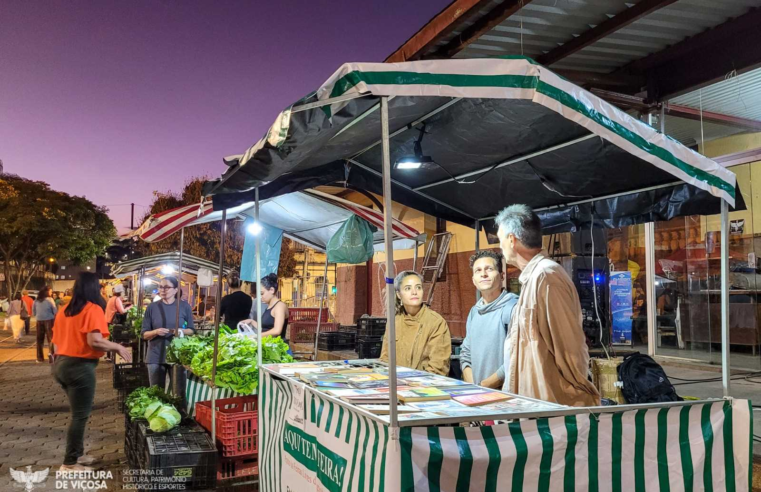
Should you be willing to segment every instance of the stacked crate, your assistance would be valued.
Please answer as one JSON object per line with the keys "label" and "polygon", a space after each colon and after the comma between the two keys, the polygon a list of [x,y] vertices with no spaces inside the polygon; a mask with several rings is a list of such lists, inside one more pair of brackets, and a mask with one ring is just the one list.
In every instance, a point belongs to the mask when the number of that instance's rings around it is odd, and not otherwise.
{"label": "stacked crate", "polygon": [[[258,480],[258,416],[256,396],[239,396],[234,398],[219,399],[215,401],[215,432],[220,454],[217,471],[218,489],[253,483]],[[210,401],[196,403],[196,419],[203,428],[210,432],[212,428],[212,409]]]}
{"label": "stacked crate", "polygon": [[360,359],[374,359],[380,357],[383,337],[385,333],[387,320],[386,318],[372,317],[363,317],[358,319],[357,324],[357,335],[356,350]]}

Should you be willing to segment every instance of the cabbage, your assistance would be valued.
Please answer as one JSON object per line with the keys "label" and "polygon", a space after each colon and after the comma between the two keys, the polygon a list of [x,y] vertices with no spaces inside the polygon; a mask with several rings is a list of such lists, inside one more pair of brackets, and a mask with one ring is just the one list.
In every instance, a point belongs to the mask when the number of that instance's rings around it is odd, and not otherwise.
{"label": "cabbage", "polygon": [[158,433],[169,431],[175,426],[169,422],[165,419],[159,416],[157,416],[149,420],[149,425],[151,430]]}
{"label": "cabbage", "polygon": [[181,420],[181,416],[174,407],[168,406],[163,406],[155,418],[161,418],[165,420],[173,427],[179,424]]}
{"label": "cabbage", "polygon": [[150,421],[153,416],[157,415],[158,411],[162,408],[163,404],[159,401],[155,401],[157,402],[152,403],[147,407],[145,412],[144,414],[144,418]]}

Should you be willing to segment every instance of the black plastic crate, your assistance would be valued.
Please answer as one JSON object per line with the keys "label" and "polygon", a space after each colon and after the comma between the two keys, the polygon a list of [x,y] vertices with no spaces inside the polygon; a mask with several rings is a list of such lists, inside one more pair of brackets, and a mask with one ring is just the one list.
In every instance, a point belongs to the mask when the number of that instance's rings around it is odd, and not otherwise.
{"label": "black plastic crate", "polygon": [[138,432],[137,428],[140,421],[146,422],[144,419],[140,419],[132,420],[126,412],[125,415],[125,452],[130,468],[139,468],[139,464],[141,457],[137,452],[142,452],[137,440]]}
{"label": "black plastic crate", "polygon": [[353,350],[356,343],[356,336],[354,333],[342,332],[327,332],[325,333],[320,333],[318,340],[318,349],[327,351],[348,350]]}
{"label": "black plastic crate", "polygon": [[111,340],[115,343],[123,344],[127,344],[131,343],[137,339],[136,335],[134,333],[130,327],[123,325],[113,325],[111,328]]}
{"label": "black plastic crate", "polygon": [[352,333],[356,335],[357,331],[357,325],[340,325],[338,329],[339,332]]}
{"label": "black plastic crate", "polygon": [[379,358],[381,353],[383,336],[379,337],[358,337],[356,344],[356,347],[359,359],[372,359]]}
{"label": "black plastic crate", "polygon": [[113,364],[113,385],[114,389],[126,389],[130,388],[135,389],[139,387],[149,387],[148,371],[146,364],[133,362],[133,363]]}
{"label": "black plastic crate", "polygon": [[215,489],[217,476],[217,450],[209,435],[205,433],[178,433],[174,434],[169,433],[157,434],[146,437],[146,446],[143,454],[144,458],[142,469],[151,470],[154,477],[161,477],[174,484],[183,484],[186,490],[195,489]]}
{"label": "black plastic crate", "polygon": [[357,320],[357,333],[358,337],[370,337],[381,336],[385,335],[387,319],[378,317],[362,317]]}
{"label": "black plastic crate", "polygon": [[[135,468],[141,468],[145,465],[142,461],[145,455],[145,450],[148,437],[157,435],[166,436],[174,436],[195,433],[207,433],[194,419],[186,418],[178,426],[166,432],[161,433],[157,433],[151,430],[148,421],[144,419],[135,420],[136,428],[131,444],[131,448],[135,457]],[[130,456],[128,452],[127,456],[129,461]]]}

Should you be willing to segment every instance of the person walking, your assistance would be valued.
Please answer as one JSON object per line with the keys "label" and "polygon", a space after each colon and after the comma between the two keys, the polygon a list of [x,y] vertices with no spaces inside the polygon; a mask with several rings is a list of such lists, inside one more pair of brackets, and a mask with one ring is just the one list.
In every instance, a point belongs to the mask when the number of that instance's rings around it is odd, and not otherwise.
{"label": "person walking", "polygon": [[174,277],[164,277],[160,282],[158,288],[160,300],[149,305],[145,312],[142,327],[142,338],[148,341],[148,348],[146,357],[150,386],[158,385],[163,389],[166,383],[166,356],[167,348],[175,334],[178,304],[180,311],[178,336],[193,335],[193,321],[192,308],[186,301],[178,300],[179,281]]}
{"label": "person walking", "polygon": [[26,311],[22,311],[21,317],[24,322],[24,327],[25,335],[29,335],[30,331],[30,325],[33,308],[33,304],[34,300],[28,295],[28,291],[24,290],[22,293],[21,299],[24,304],[25,310]]}
{"label": "person walking", "polygon": [[65,456],[60,471],[93,471],[85,465],[94,463],[93,459],[84,455],[84,436],[88,420],[91,413],[96,387],[96,369],[99,359],[107,352],[117,352],[127,363],[132,361],[131,351],[127,348],[107,340],[109,333],[105,318],[104,310],[105,306],[100,291],[97,274],[82,271],[75,282],[71,302],[56,315],[53,341],[56,351],[52,368],[53,377],[65,392],[69,401],[71,414],[67,434]]}
{"label": "person walking", "polygon": [[53,354],[54,349],[51,343],[53,335],[53,325],[58,310],[54,302],[50,296],[52,290],[45,285],[39,292],[37,299],[33,302],[33,314],[36,319],[37,341],[37,363],[45,362],[44,355],[44,344],[46,336],[49,344],[49,354]]}
{"label": "person walking", "polygon": [[21,333],[24,327],[24,322],[22,318],[22,312],[26,309],[20,293],[17,293],[13,301],[11,301],[8,313],[8,322],[12,330],[15,343],[21,343]]}

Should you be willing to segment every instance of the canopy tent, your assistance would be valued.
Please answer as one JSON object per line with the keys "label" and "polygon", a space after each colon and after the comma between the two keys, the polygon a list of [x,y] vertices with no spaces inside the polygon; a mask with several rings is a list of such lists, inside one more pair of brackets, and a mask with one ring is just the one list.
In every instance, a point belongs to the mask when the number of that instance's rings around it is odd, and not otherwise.
{"label": "canopy tent", "polygon": [[[320,251],[324,251],[329,240],[353,213],[366,220],[378,229],[374,236],[376,250],[383,250],[383,215],[379,212],[332,195],[315,190],[311,190],[279,196],[260,201],[260,221],[283,230],[285,236]],[[162,240],[184,227],[221,220],[223,213],[213,211],[211,201],[201,204],[181,207],[152,215],[132,234],[147,242],[154,242]],[[394,249],[409,249],[426,239],[419,232],[396,219],[393,224],[394,242]],[[254,219],[255,203],[247,202],[227,210],[227,219]]]}
{"label": "canopy tent", "polygon": [[[111,270],[112,274],[117,278],[121,278],[140,273],[142,270],[146,272],[152,269],[161,268],[166,265],[170,265],[176,269],[180,259],[180,253],[176,252],[169,252],[125,261],[117,263]],[[202,259],[185,253],[182,256],[182,272],[196,275],[201,268],[205,268],[214,272],[219,268],[217,263]],[[229,269],[225,269],[225,274],[229,272]]]}
{"label": "canopy tent", "polygon": [[354,63],[342,65],[317,91],[281,113],[267,135],[238,157],[225,159],[230,168],[219,180],[206,183],[203,194],[212,196],[215,210],[227,209],[252,199],[256,185],[264,198],[322,184],[340,183],[382,194],[382,154],[380,129],[379,99],[388,96],[390,163],[414,154],[417,141],[419,153],[433,160],[414,170],[394,168],[391,172],[393,200],[435,216],[467,225],[493,217],[503,206],[523,202],[537,209],[550,233],[573,230],[588,224],[593,216],[598,226],[615,227],[694,214],[714,214],[720,212],[720,197],[736,208],[743,208],[733,173],[527,58],[421,61],[392,64]]}
{"label": "canopy tent", "polygon": [[[213,195],[213,209],[223,211],[260,196],[269,197],[319,184],[342,183],[383,195],[385,222],[391,223],[391,199],[435,216],[480,228],[479,221],[491,218],[506,205],[523,202],[540,211],[561,211],[573,227],[580,210],[589,209],[588,223],[597,223],[596,205],[610,207],[604,226],[616,227],[617,218],[651,220],[681,215],[687,207],[673,207],[669,199],[656,199],[653,191],[693,203],[692,213],[721,213],[722,238],[729,237],[728,207],[739,205],[734,174],[528,59],[443,60],[384,64],[345,64],[313,94],[281,113],[267,135],[236,159],[228,160],[230,168],[219,180],[204,184],[204,195]],[[728,240],[722,241],[722,380],[725,396],[729,396]],[[391,435],[398,433],[394,295],[387,297]],[[387,275],[394,271],[391,231],[386,228]],[[415,170],[398,168],[411,153],[423,166]],[[625,207],[627,195],[646,196],[651,196],[635,207]]]}

